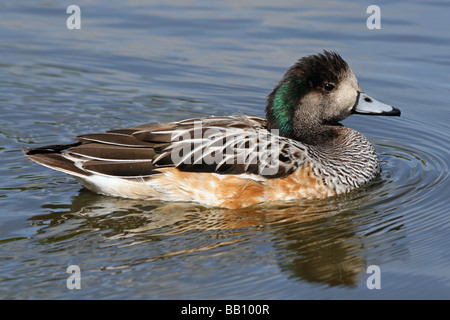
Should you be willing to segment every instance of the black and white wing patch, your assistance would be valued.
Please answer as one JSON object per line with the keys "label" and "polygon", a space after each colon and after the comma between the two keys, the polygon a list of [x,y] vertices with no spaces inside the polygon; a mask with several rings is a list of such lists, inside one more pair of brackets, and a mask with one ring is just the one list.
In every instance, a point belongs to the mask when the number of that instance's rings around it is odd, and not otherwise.
{"label": "black and white wing patch", "polygon": [[[172,164],[180,170],[195,172],[212,172],[220,174],[256,174],[268,178],[278,178],[286,176],[293,172],[303,163],[305,155],[305,149],[303,145],[295,143],[291,140],[270,132],[258,124],[254,125],[248,121],[241,120],[232,126],[218,122],[212,123],[202,119],[193,123],[187,128],[181,128],[171,131],[171,143],[154,161],[154,167],[165,166]],[[151,134],[168,134],[165,130],[153,132]]]}

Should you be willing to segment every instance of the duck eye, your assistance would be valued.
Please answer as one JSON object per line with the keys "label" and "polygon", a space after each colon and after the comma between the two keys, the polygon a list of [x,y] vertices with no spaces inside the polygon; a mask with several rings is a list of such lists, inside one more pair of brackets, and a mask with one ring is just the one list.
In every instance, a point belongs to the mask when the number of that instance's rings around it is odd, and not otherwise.
{"label": "duck eye", "polygon": [[324,86],[324,89],[328,92],[332,91],[335,87],[334,85],[330,83],[326,83]]}

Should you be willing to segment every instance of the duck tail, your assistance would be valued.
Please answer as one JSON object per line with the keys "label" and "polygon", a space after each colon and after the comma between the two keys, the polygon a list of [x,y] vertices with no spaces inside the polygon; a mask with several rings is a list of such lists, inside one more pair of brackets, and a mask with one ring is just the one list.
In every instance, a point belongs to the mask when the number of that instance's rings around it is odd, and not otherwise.
{"label": "duck tail", "polygon": [[32,148],[25,147],[23,150],[26,157],[37,163],[55,170],[64,172],[68,174],[81,177],[85,177],[89,175],[87,172],[82,170],[76,166],[74,161],[65,157],[63,151],[71,147],[77,146],[81,143],[77,141],[77,143],[61,145],[51,145]]}

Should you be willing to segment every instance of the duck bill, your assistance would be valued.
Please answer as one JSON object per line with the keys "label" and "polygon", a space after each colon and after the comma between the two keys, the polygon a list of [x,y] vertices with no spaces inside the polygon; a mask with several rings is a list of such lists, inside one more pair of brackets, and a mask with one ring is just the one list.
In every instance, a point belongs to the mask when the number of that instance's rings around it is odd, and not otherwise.
{"label": "duck bill", "polygon": [[400,110],[389,105],[380,102],[374,99],[362,92],[358,92],[358,95],[354,106],[351,111],[354,114],[372,115],[393,116],[400,116],[401,113]]}

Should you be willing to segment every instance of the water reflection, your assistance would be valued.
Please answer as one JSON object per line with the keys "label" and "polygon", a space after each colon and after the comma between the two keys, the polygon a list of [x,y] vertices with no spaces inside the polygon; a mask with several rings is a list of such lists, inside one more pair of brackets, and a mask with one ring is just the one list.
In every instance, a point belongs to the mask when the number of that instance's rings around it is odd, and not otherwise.
{"label": "water reflection", "polygon": [[[36,240],[42,245],[52,244],[51,250],[64,250],[68,247],[82,247],[93,245],[102,249],[114,251],[116,247],[129,247],[130,256],[119,259],[118,263],[99,267],[117,269],[178,257],[184,261],[197,259],[199,255],[211,253],[228,257],[224,260],[235,260],[235,254],[249,265],[264,266],[264,255],[274,256],[279,269],[286,278],[333,286],[352,286],[358,284],[365,275],[367,249],[373,239],[374,230],[367,230],[367,218],[378,220],[370,211],[349,208],[365,208],[369,199],[358,194],[345,198],[317,202],[300,201],[233,210],[208,208],[188,203],[147,202],[101,196],[82,189],[69,205],[48,204],[41,207],[49,213],[29,218],[38,229]],[[255,254],[254,247],[263,246],[262,251]],[[380,214],[381,220],[386,219]],[[214,269],[222,267],[215,265]]]}
{"label": "water reflection", "polygon": [[[354,223],[349,219],[342,219],[334,217],[321,217],[307,222],[288,224],[283,231],[276,234],[275,247],[278,253],[280,268],[291,278],[303,279],[309,282],[320,283],[331,286],[340,285],[348,286],[357,284],[362,278],[365,267],[364,250],[360,249],[364,247],[364,240],[357,235]],[[346,212],[346,216],[352,216],[355,212]]]}

